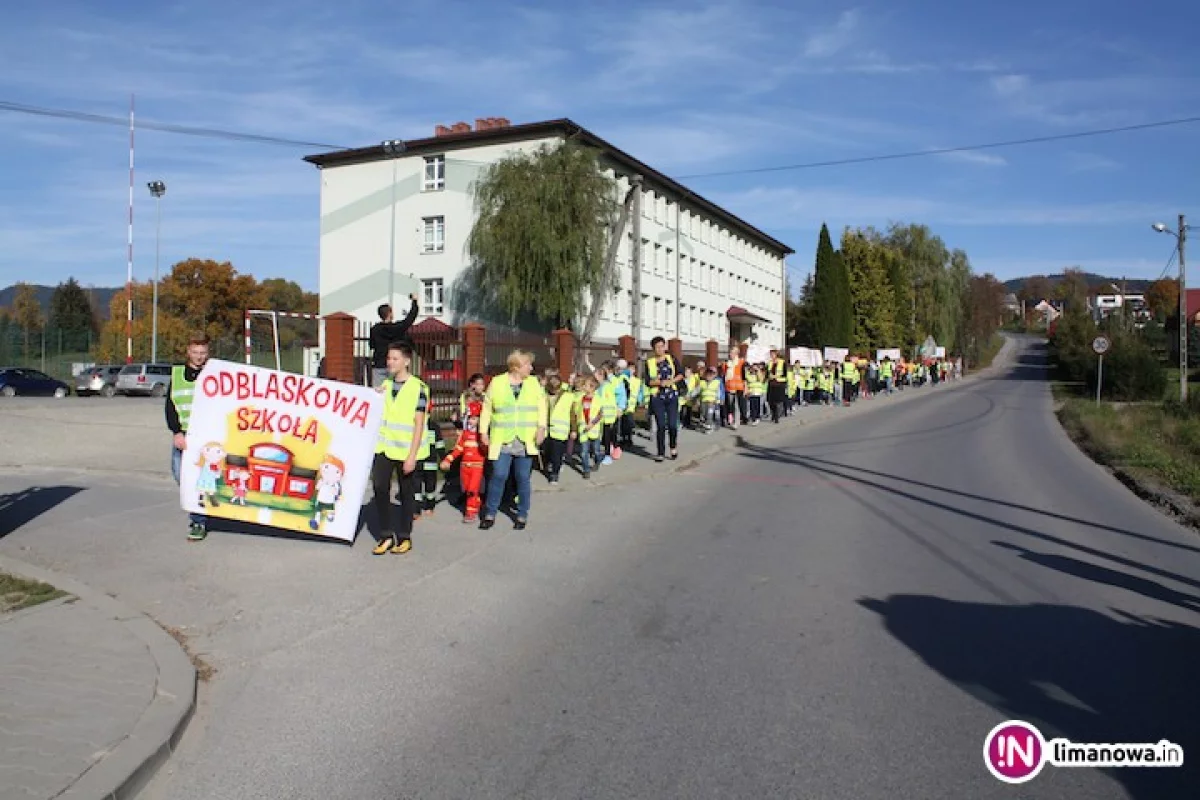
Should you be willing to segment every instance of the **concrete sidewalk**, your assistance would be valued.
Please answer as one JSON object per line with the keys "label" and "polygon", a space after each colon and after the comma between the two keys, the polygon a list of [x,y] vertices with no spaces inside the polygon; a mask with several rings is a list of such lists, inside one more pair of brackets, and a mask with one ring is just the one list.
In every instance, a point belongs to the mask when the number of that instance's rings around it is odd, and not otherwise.
{"label": "concrete sidewalk", "polygon": [[0,571],[48,583],[68,593],[64,598],[0,617],[0,800],[23,800],[128,798],[137,792],[171,753],[195,704],[196,670],[178,643],[152,620],[109,597],[67,578],[7,557],[0,557]]}

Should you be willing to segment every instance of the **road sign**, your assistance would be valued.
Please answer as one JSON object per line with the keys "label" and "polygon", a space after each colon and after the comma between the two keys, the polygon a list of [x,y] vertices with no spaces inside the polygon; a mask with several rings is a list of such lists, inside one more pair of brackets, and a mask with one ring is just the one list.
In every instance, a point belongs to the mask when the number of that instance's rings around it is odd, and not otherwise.
{"label": "road sign", "polygon": [[1107,352],[1110,346],[1110,342],[1108,338],[1104,336],[1097,336],[1092,343],[1092,348],[1097,355],[1102,355]]}

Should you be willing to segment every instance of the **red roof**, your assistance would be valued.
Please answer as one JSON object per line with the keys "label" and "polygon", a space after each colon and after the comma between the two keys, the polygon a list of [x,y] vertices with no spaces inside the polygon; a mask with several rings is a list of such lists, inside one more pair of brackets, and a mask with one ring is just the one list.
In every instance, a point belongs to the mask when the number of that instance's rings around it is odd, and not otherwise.
{"label": "red roof", "polygon": [[728,319],[743,318],[748,318],[763,322],[768,322],[766,318],[749,311],[742,307],[738,306],[731,306],[726,310],[726,315]]}
{"label": "red roof", "polygon": [[1186,289],[1186,296],[1187,318],[1193,321],[1196,319],[1197,314],[1200,314],[1200,289]]}
{"label": "red roof", "polygon": [[455,332],[456,329],[435,317],[429,317],[412,326],[409,330],[409,335],[420,335],[443,334]]}

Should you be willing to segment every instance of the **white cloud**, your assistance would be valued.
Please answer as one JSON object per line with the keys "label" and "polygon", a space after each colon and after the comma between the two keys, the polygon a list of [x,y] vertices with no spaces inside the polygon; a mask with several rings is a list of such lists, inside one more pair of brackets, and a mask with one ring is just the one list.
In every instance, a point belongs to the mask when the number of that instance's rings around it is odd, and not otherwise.
{"label": "white cloud", "polygon": [[803,52],[805,56],[811,58],[827,58],[843,51],[854,42],[859,23],[860,15],[856,9],[851,9],[842,12],[835,23],[830,27],[811,33],[804,42]]}
{"label": "white cloud", "polygon": [[940,153],[937,157],[950,161],[985,166],[1004,166],[1008,164],[1007,160],[1000,156],[995,154],[977,151],[953,151],[955,152]]}
{"label": "white cloud", "polygon": [[1121,168],[1120,162],[1102,155],[1086,152],[1066,152],[1063,157],[1066,168],[1072,172],[1112,171]]}
{"label": "white cloud", "polygon": [[1027,74],[1006,73],[989,78],[990,91],[1012,115],[1051,125],[1080,127],[1123,124],[1140,118],[1133,109],[1143,107],[1147,98],[1157,91],[1155,81],[1136,75],[1124,75],[1083,79],[1066,79],[1035,81]]}

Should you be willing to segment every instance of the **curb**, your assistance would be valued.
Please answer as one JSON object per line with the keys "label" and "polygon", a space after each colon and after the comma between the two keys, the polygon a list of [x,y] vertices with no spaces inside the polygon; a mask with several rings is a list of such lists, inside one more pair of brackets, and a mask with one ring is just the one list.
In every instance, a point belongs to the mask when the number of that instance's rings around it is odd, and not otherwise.
{"label": "curb", "polygon": [[155,662],[158,676],[155,695],[127,737],[118,743],[58,797],[67,800],[127,800],[137,794],[171,756],[190,719],[195,706],[197,681],[195,669],[190,659],[177,642],[149,617],[104,594],[69,577],[33,566],[7,556],[0,556],[0,569],[53,585],[123,625],[129,633],[142,642]]}

